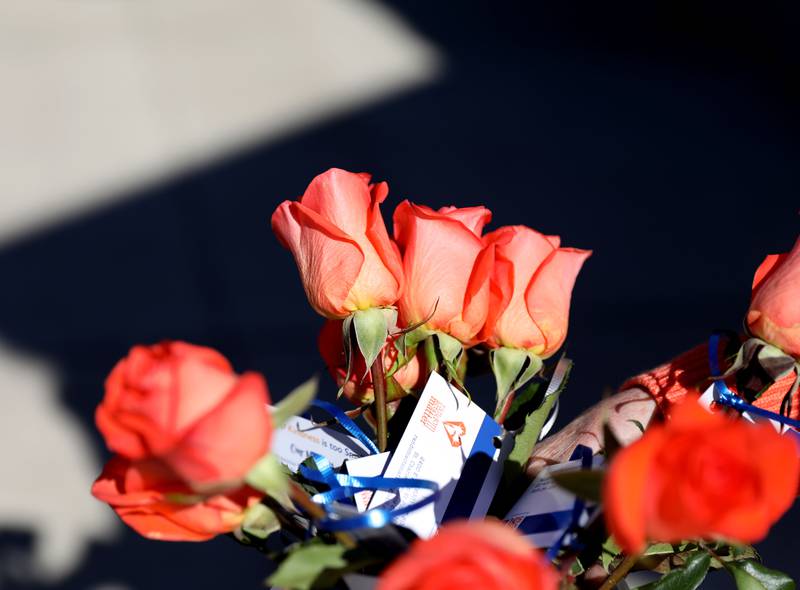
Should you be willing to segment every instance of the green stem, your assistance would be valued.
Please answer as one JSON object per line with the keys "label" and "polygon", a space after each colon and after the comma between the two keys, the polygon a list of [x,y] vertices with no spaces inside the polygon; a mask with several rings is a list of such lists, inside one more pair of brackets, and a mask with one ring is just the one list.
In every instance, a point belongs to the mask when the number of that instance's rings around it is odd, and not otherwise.
{"label": "green stem", "polygon": [[386,386],[382,352],[378,354],[372,365],[371,370],[372,382],[375,399],[376,419],[377,424],[376,427],[379,452],[385,452],[387,445],[387,409]]}
{"label": "green stem", "polygon": [[609,576],[600,587],[599,590],[612,590],[628,573],[638,560],[639,556],[637,555],[627,555],[619,565],[613,570]]}

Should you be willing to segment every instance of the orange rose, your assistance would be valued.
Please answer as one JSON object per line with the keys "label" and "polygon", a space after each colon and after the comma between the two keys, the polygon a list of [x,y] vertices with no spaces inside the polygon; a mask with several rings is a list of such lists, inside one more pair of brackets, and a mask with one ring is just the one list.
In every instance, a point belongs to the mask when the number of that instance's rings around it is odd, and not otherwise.
{"label": "orange rose", "polygon": [[767,256],[755,273],[750,307],[747,317],[748,330],[754,335],[776,346],[795,358],[800,358],[800,287],[800,238],[790,253]]}
{"label": "orange rose", "polygon": [[180,541],[205,541],[219,534],[230,532],[240,524],[245,509],[260,499],[261,495],[254,490],[245,486],[224,494],[207,497],[199,497],[173,472],[163,463],[154,459],[133,462],[118,455],[110,460],[92,487],[93,496],[109,504],[124,522],[144,537],[157,540]]}
{"label": "orange rose", "polygon": [[543,358],[549,357],[559,349],[566,338],[571,295],[577,275],[591,251],[560,247],[559,236],[545,236],[525,226],[509,226],[500,228],[484,237],[485,244],[495,244],[495,260],[489,318],[482,334],[491,346],[526,349]]}
{"label": "orange rose", "polygon": [[[346,358],[342,343],[342,320],[328,320],[324,325],[319,335],[318,342],[319,350],[329,372],[340,388],[343,384],[347,373]],[[374,400],[371,374],[367,369],[364,358],[356,346],[354,347],[350,378],[344,386],[343,395],[355,405],[371,404]],[[409,362],[394,373],[393,377],[405,391],[421,389],[428,374],[423,369],[422,353],[420,350]],[[384,367],[388,371],[397,360],[397,350],[391,337],[383,349]],[[396,395],[388,400],[397,399]]]}
{"label": "orange rose", "polygon": [[427,328],[447,333],[468,345],[475,344],[477,335],[488,316],[489,291],[493,260],[493,248],[485,248],[481,238],[482,228],[491,220],[491,212],[483,207],[456,208],[447,206],[437,211],[405,201],[396,208],[394,215],[394,230],[395,238],[403,253],[403,266],[407,283],[406,288],[398,304],[401,316],[408,325],[428,318],[435,307],[435,313],[426,324]]}
{"label": "orange rose", "polygon": [[484,590],[556,590],[558,583],[558,575],[554,568],[515,530],[497,521],[486,520],[482,521],[455,521],[444,525],[432,539],[414,541],[407,553],[396,560],[381,574],[376,590],[447,590],[473,588]]}
{"label": "orange rose", "polygon": [[402,264],[397,249],[388,236],[379,207],[388,194],[388,186],[385,182],[369,186],[369,175],[352,173],[338,169],[332,169],[314,178],[299,201],[284,201],[272,215],[272,228],[282,245],[291,251],[296,261],[309,302],[318,313],[329,318],[343,318],[355,311],[366,308],[393,305],[399,297],[403,284]]}
{"label": "orange rose", "polygon": [[764,538],[769,528],[791,505],[797,493],[800,470],[797,446],[793,439],[779,435],[770,424],[755,425],[718,413],[712,414],[692,400],[674,406],[667,424],[648,427],[642,438],[620,451],[612,461],[604,485],[604,502],[607,526],[617,543],[628,553],[639,553],[648,542],[675,542],[687,539],[725,539],[735,542],[753,543]]}
{"label": "orange rose", "polygon": [[114,368],[107,379],[105,397],[96,410],[96,423],[110,449],[129,459],[138,460],[157,457],[198,491],[238,486],[245,474],[269,450],[272,428],[270,415],[266,408],[269,398],[264,378],[255,372],[237,376],[227,360],[214,350],[181,342],[165,342],[151,346],[136,346]]}

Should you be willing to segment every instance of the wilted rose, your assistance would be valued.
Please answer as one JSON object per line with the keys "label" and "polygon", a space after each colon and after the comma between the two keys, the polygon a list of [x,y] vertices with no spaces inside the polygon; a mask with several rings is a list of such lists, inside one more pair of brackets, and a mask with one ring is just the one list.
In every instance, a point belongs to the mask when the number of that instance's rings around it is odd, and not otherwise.
{"label": "wilted rose", "polygon": [[800,239],[798,239],[790,253],[767,256],[755,273],[750,307],[746,318],[749,331],[754,335],[776,346],[795,358],[800,358]]}
{"label": "wilted rose", "polygon": [[692,399],[673,406],[667,424],[650,426],[639,440],[622,450],[614,457],[605,480],[603,497],[607,526],[617,543],[629,554],[640,552],[648,542],[676,542],[687,539],[724,539],[734,542],[752,543],[762,540],[770,528],[791,505],[797,494],[800,469],[797,446],[793,439],[779,435],[770,424],[755,425],[717,413],[711,414]]}
{"label": "wilted rose", "polygon": [[536,549],[511,527],[494,520],[477,521],[454,521],[443,526],[433,538],[415,541],[407,552],[390,565],[382,574],[376,590],[451,590],[455,588],[479,588],[483,590],[556,590],[558,583],[558,574]]}
{"label": "wilted rose", "polygon": [[206,491],[238,486],[247,472],[269,449],[272,432],[271,418],[266,406],[269,396],[264,378],[255,372],[238,376],[224,357],[212,349],[181,342],[166,342],[150,346],[136,346],[113,369],[106,381],[105,395],[96,412],[96,423],[110,449],[127,458],[137,461],[156,457],[197,490]]}
{"label": "wilted rose", "polygon": [[338,169],[332,169],[314,178],[299,201],[284,201],[272,215],[272,228],[281,243],[291,251],[296,261],[308,300],[317,312],[328,318],[342,318],[359,309],[392,305],[398,300],[403,286],[402,264],[396,246],[389,238],[379,207],[389,193],[387,183],[369,185],[369,175],[352,173]]}
{"label": "wilted rose", "polygon": [[429,329],[447,333],[467,345],[475,344],[477,334],[485,322],[488,314],[490,280],[493,262],[493,248],[485,248],[481,238],[482,229],[491,218],[491,212],[483,207],[456,208],[445,207],[435,211],[427,207],[404,201],[396,209],[394,215],[394,230],[395,238],[403,254],[403,264],[406,280],[406,288],[398,304],[401,317],[409,325],[429,318],[425,325]]}
{"label": "wilted rose", "polygon": [[[343,345],[342,320],[328,320],[319,333],[318,344],[319,350],[329,372],[340,388],[344,385],[342,392],[344,396],[356,406],[374,402],[374,393],[371,374],[366,365],[364,358],[357,347],[353,347],[350,376],[347,380],[347,361]],[[397,399],[407,392],[420,389],[424,384],[426,376],[422,352],[420,351],[392,375],[402,391],[390,390],[389,402]],[[395,343],[396,337],[389,337],[383,351],[384,369],[388,372],[396,362],[398,353]]]}
{"label": "wilted rose", "polygon": [[172,541],[203,541],[233,530],[241,523],[245,509],[260,499],[261,494],[246,486],[212,496],[199,496],[180,479],[167,465],[156,459],[133,461],[117,455],[110,460],[92,487],[93,496],[109,504],[122,520],[141,535],[150,539]]}
{"label": "wilted rose", "polygon": [[502,346],[527,350],[543,358],[549,357],[561,347],[567,334],[571,294],[577,276],[585,260],[591,255],[590,251],[560,247],[560,237],[546,236],[525,226],[506,226],[484,236],[485,244],[495,246],[495,254],[489,316],[481,336],[492,346]]}

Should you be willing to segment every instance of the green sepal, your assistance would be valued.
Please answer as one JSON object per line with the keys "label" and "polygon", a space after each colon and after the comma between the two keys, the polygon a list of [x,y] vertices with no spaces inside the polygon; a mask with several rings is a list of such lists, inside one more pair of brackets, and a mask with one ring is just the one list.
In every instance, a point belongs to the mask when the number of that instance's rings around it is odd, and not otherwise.
{"label": "green sepal", "polygon": [[726,569],[732,575],[739,590],[795,590],[795,582],[785,573],[772,569],[766,567],[757,561],[749,559],[740,561],[729,562],[725,564]]}
{"label": "green sepal", "polygon": [[327,571],[340,569],[347,566],[347,561],[343,558],[347,548],[340,544],[325,544],[319,537],[298,545],[289,551],[288,555],[280,564],[277,569],[267,580],[267,584],[286,590],[310,590],[318,579]]}
{"label": "green sepal", "polygon": [[357,344],[366,364],[367,373],[385,345],[389,332],[389,319],[387,315],[392,313],[396,314],[396,311],[382,308],[368,308],[368,309],[356,311],[352,315]]}
{"label": "green sepal", "polygon": [[288,496],[289,482],[289,473],[287,468],[281,464],[275,455],[269,453],[257,462],[255,466],[249,471],[245,477],[245,482],[252,487],[271,496],[285,506],[292,506]]}
{"label": "green sepal", "polygon": [[497,418],[505,404],[506,398],[510,393],[523,387],[542,369],[543,361],[539,356],[525,350],[505,347],[490,350],[489,360],[496,382],[497,390],[495,418]]}
{"label": "green sepal", "polygon": [[273,407],[272,414],[273,428],[279,428],[284,425],[289,418],[301,414],[312,402],[316,396],[318,388],[318,377],[315,375],[294,389]]}
{"label": "green sepal", "polygon": [[442,332],[436,332],[437,343],[440,352],[444,360],[452,363],[457,364],[458,359],[463,351],[463,346],[461,342],[455,338]]}
{"label": "green sepal", "polygon": [[700,551],[690,556],[682,567],[672,570],[656,581],[641,587],[639,590],[694,590],[701,584],[708,572],[711,560],[710,555],[704,551]]}
{"label": "green sepal", "polygon": [[237,539],[245,543],[247,538],[242,533],[264,540],[272,533],[280,529],[280,522],[275,513],[268,507],[261,503],[257,503],[247,509],[244,514],[244,518],[239,528],[233,532]]}
{"label": "green sepal", "polygon": [[608,572],[613,561],[622,553],[622,549],[618,546],[612,536],[609,536],[603,544],[600,559],[601,559],[601,563],[606,572]]}
{"label": "green sepal", "polygon": [[601,495],[602,483],[605,473],[603,470],[582,470],[559,471],[551,473],[552,480],[560,487],[583,499],[597,503],[601,502]]}

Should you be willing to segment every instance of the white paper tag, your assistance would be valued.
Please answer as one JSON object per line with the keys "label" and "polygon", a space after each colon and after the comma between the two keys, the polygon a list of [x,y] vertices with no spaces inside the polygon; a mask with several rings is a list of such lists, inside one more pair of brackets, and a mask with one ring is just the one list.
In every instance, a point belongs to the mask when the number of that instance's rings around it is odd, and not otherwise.
{"label": "white paper tag", "polygon": [[[345,461],[345,468],[349,475],[357,477],[376,477],[382,475],[387,465],[390,456],[390,452],[386,452]],[[365,511],[374,493],[372,490],[364,490],[354,495],[354,501],[359,512]]]}
{"label": "white paper tag", "polygon": [[285,466],[295,473],[300,465],[312,452],[325,456],[334,468],[341,466],[344,461],[369,455],[370,451],[357,439],[334,428],[316,425],[311,421],[301,417],[295,416],[288,419],[285,424],[274,432],[271,450]]}
{"label": "white paper tag", "polygon": [[[404,433],[384,473],[385,478],[415,478],[433,481],[440,486],[440,495],[436,502],[395,519],[395,523],[414,531],[420,538],[428,538],[435,533],[440,523],[455,518],[477,518],[485,516],[499,482],[499,471],[503,469],[499,450],[494,441],[503,431],[480,407],[446,382],[441,376],[434,372],[430,376]],[[396,492],[376,491],[369,508],[380,506],[395,508],[405,506],[418,500],[430,491],[414,488],[402,488]]]}
{"label": "white paper tag", "polygon": [[[581,458],[564,463],[545,467],[537,476],[506,516],[504,520],[524,535],[537,547],[544,548],[552,546],[563,534],[572,521],[575,501],[575,496],[557,485],[551,477],[553,473],[581,469]],[[579,524],[585,524],[593,507],[587,502],[587,508],[579,519]],[[603,464],[603,456],[597,455],[592,458],[592,467],[595,468]]]}

